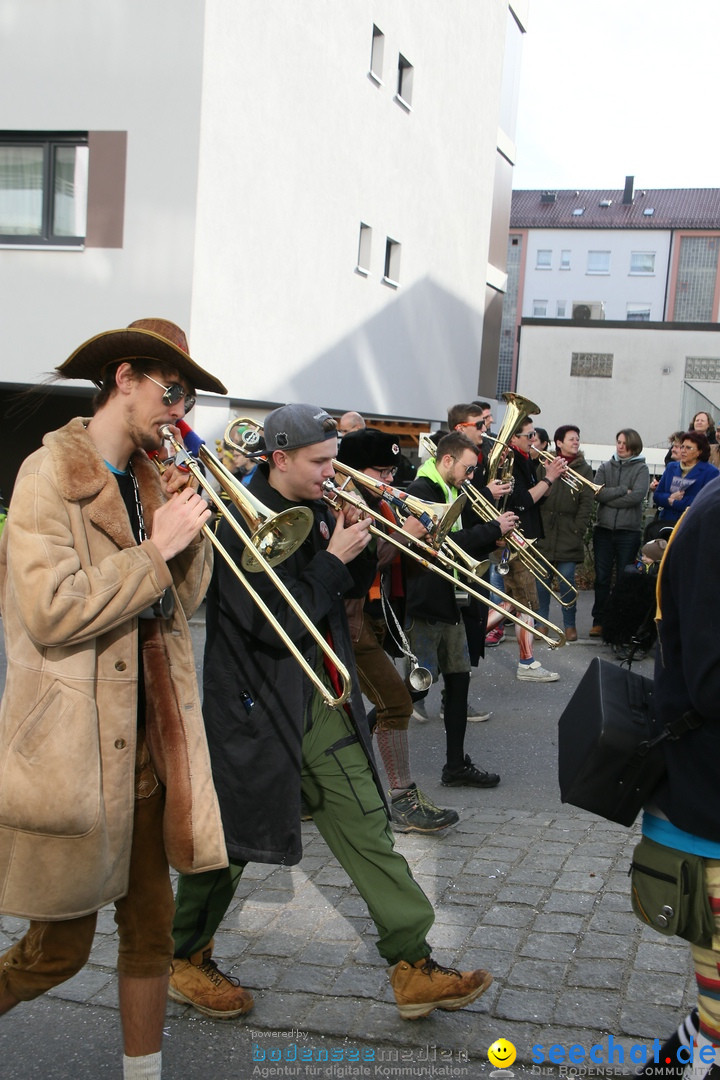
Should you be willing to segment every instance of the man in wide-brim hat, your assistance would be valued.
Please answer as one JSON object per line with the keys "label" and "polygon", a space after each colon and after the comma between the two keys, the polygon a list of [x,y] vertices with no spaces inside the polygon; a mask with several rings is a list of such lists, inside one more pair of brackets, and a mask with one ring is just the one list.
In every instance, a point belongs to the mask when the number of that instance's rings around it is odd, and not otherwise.
{"label": "man in wide-brim hat", "polygon": [[118,968],[125,1080],[160,1077],[163,1020],[173,947],[171,932],[174,905],[168,865],[189,873],[227,866],[221,821],[212,780],[187,619],[201,603],[210,574],[212,548],[201,532],[211,512],[177,469],[160,476],[147,454],[162,447],[164,426],[175,427],[194,403],[197,388],[224,394],[224,385],[190,358],[184,333],[166,319],[146,319],[90,339],[56,370],[65,378],[93,380],[99,387],[92,418],[77,418],[43,438],[43,445],[21,465],[0,544],[0,601],[8,662],[6,692],[0,705],[0,866],[0,912],[30,919],[30,929],[0,957],[0,1014],[36,997],[74,975],[88,961],[99,908],[114,901],[119,935]]}

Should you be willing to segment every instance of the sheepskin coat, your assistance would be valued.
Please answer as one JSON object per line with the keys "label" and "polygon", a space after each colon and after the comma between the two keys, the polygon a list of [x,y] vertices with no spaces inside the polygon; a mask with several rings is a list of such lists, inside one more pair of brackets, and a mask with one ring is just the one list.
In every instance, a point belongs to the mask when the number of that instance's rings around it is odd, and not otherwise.
{"label": "sheepskin coat", "polygon": [[[134,803],[135,756],[138,724],[139,614],[172,585],[176,602],[173,618],[152,622],[165,649],[172,676],[176,725],[168,748],[174,791],[168,789],[165,836],[170,862],[186,873],[226,866],[226,853],[208,756],[187,618],[202,600],[211,570],[210,546],[202,536],[167,564],[150,540],[137,545],[118,485],[86,432],[87,421],[79,418],[44,437],[44,446],[29,457],[20,469],[0,545],[0,600],[8,664],[7,681],[0,711],[0,912],[44,920],[77,918],[123,896],[127,892]],[[156,469],[141,450],[132,459],[147,525],[164,498]],[[180,794],[181,816],[168,822],[168,811]]]}

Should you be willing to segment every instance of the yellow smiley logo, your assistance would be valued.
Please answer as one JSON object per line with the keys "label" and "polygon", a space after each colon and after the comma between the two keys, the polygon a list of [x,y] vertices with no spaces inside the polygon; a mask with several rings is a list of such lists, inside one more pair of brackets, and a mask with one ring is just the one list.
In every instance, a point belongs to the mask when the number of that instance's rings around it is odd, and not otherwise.
{"label": "yellow smiley logo", "polygon": [[499,1068],[507,1068],[513,1064],[516,1058],[516,1049],[514,1045],[506,1039],[500,1038],[495,1041],[488,1049],[488,1058],[491,1064]]}

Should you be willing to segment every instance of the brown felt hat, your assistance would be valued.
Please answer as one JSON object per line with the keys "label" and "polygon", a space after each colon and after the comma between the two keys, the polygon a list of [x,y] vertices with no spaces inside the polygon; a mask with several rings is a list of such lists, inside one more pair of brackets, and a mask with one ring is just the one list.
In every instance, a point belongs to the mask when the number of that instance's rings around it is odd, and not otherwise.
{"label": "brown felt hat", "polygon": [[102,386],[104,369],[110,364],[139,359],[148,359],[176,369],[194,389],[227,394],[227,389],[220,380],[203,369],[190,358],[186,334],[175,324],[162,318],[149,318],[135,321],[126,328],[104,332],[91,338],[73,352],[67,360],[56,368],[59,374],[68,379],[85,379]]}

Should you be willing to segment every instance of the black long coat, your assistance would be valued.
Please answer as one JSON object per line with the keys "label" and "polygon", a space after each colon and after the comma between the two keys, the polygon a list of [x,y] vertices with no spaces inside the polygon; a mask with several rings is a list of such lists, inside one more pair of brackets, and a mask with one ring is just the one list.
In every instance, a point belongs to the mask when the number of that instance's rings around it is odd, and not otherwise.
{"label": "black long coat", "polygon": [[[203,675],[204,694],[203,709],[216,789],[219,799],[229,858],[294,865],[301,859],[300,804],[301,749],[306,713],[312,691],[310,681],[225,561],[216,555],[213,577],[207,597],[207,631]],[[347,709],[375,775],[379,790],[367,720],[357,679],[343,599],[346,594],[365,595],[374,577],[374,559],[365,552],[347,566],[324,549],[336,520],[324,502],[307,502],[316,520],[311,534],[297,551],[275,570],[312,622],[322,631],[330,630],[334,650],[351,673],[354,686]],[[314,669],[319,648],[265,573],[257,572],[246,577]],[[249,488],[272,512],[292,506],[267,482],[267,466],[258,467]],[[217,536],[239,566],[244,546],[228,522],[222,520]]]}

